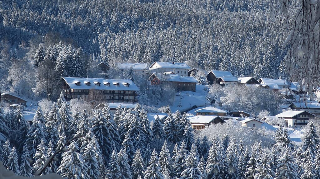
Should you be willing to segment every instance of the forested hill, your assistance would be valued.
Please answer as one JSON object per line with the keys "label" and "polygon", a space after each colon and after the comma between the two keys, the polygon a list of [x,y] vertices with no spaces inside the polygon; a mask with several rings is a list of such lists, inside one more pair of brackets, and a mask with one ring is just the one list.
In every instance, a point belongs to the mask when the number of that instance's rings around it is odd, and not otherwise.
{"label": "forested hill", "polygon": [[19,48],[27,48],[22,52],[30,52],[31,57],[40,42],[48,46],[61,41],[77,48],[80,47],[91,59],[94,54],[94,59],[107,61],[112,66],[116,62],[126,61],[135,62],[150,62],[162,60],[188,61],[191,66],[209,70],[214,69],[229,70],[237,75],[253,75],[257,77],[272,77],[276,78],[281,75],[280,70],[281,62],[286,54],[283,44],[289,33],[289,24],[297,6],[293,3],[287,5],[290,12],[285,13],[281,10],[283,1],[267,0],[139,0],[54,0],[50,1],[42,0],[5,0],[0,2],[0,22],[1,54],[0,59],[5,68],[9,68],[12,64],[8,62],[2,62],[14,58],[24,58],[24,53],[21,54]]}

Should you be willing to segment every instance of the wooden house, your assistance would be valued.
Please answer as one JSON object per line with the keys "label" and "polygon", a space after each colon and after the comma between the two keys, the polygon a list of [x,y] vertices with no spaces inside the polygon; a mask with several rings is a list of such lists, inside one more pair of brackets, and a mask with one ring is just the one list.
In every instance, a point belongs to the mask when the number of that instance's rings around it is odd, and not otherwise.
{"label": "wooden house", "polygon": [[281,89],[289,88],[290,86],[290,85],[286,80],[280,79],[275,79],[265,78],[261,78],[257,81],[264,87],[269,88],[275,90],[283,90]]}
{"label": "wooden house", "polygon": [[196,90],[196,85],[197,81],[195,78],[186,76],[172,75],[166,75],[163,79],[162,83],[164,86],[168,85],[172,87],[177,91],[191,91],[195,92]]}
{"label": "wooden house", "polygon": [[299,127],[304,126],[308,124],[309,120],[314,118],[314,115],[308,112],[302,110],[300,111],[286,111],[279,114],[275,117],[281,118],[285,120],[288,127]]}
{"label": "wooden house", "polygon": [[183,63],[169,62],[155,62],[149,67],[149,71],[152,73],[154,73],[158,76],[162,76],[164,73],[168,72],[172,72],[180,76],[188,76],[188,72],[190,69],[190,68],[187,64]]}
{"label": "wooden house", "polygon": [[120,103],[133,103],[137,101],[137,93],[139,89],[131,80],[121,79],[114,79],[92,78],[87,78],[67,77],[63,77],[63,84],[65,99],[82,98],[87,101],[92,102],[97,102]]}
{"label": "wooden house", "polygon": [[209,84],[218,84],[224,86],[232,85],[236,85],[238,82],[238,78],[232,75],[231,72],[227,71],[211,70],[207,76],[207,80]]}
{"label": "wooden house", "polygon": [[196,130],[204,129],[204,128],[208,127],[213,124],[224,123],[224,120],[218,116],[193,116],[188,118],[190,121],[192,128]]}
{"label": "wooden house", "polygon": [[223,110],[213,107],[203,107],[205,108],[201,108],[195,111],[197,116],[199,115],[203,115],[208,116],[206,115],[222,116],[227,116],[227,112]]}
{"label": "wooden house", "polygon": [[27,105],[27,101],[21,98],[14,94],[10,93],[2,93],[0,99],[0,101],[3,103],[7,103],[11,105],[16,104],[17,104],[25,106]]}
{"label": "wooden house", "polygon": [[234,117],[250,117],[250,114],[246,112],[242,111],[231,111],[230,113],[229,111],[229,116]]}
{"label": "wooden house", "polygon": [[320,116],[320,103],[314,102],[293,102],[295,103],[291,103],[289,107],[294,110],[300,110],[305,111],[317,116]]}

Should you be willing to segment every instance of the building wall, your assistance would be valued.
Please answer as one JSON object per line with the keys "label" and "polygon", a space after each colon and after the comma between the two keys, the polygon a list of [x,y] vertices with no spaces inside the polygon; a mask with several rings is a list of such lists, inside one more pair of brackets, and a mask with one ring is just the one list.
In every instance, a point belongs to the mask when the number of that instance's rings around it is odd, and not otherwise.
{"label": "building wall", "polygon": [[250,121],[246,123],[242,123],[242,126],[247,127],[261,128],[262,127],[262,123],[257,121]]}

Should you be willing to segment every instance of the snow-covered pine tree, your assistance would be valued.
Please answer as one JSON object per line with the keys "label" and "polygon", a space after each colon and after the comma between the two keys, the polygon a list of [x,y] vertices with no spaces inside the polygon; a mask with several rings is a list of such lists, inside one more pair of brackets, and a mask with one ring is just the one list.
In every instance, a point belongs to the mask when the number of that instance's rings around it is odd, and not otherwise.
{"label": "snow-covered pine tree", "polygon": [[305,151],[309,150],[312,157],[314,157],[316,153],[317,149],[317,147],[320,143],[319,140],[319,136],[318,136],[314,125],[313,122],[310,122],[307,127],[307,129],[305,137],[303,139],[303,147],[304,151]]}
{"label": "snow-covered pine tree", "polygon": [[207,177],[208,179],[213,178],[220,178],[224,176],[225,176],[224,170],[225,162],[224,150],[220,142],[216,141],[213,141],[213,143],[211,147],[210,148],[208,157],[207,161],[206,170]]}
{"label": "snow-covered pine tree", "polygon": [[[183,135],[183,139],[185,142],[188,150],[189,150],[194,142],[194,137],[193,130],[189,121],[187,120],[188,122],[185,123],[185,126]],[[183,119],[185,116],[186,115],[183,115]]]}
{"label": "snow-covered pine tree", "polygon": [[298,167],[298,166],[295,161],[293,156],[291,154],[291,149],[287,148],[284,148],[282,153],[279,158],[277,165],[277,168],[275,176],[277,178],[290,178],[295,179],[299,178]]}
{"label": "snow-covered pine tree", "polygon": [[63,177],[72,179],[89,178],[87,172],[87,168],[88,168],[85,161],[84,162],[84,157],[79,153],[79,149],[76,142],[72,142],[67,148],[67,152],[66,150],[62,155],[62,158],[61,163],[57,170],[57,173]]}
{"label": "snow-covered pine tree", "polygon": [[3,157],[2,156],[3,160],[3,164],[6,168],[7,167],[8,161],[8,157],[10,154],[12,150],[11,146],[9,145],[11,145],[9,140],[5,140],[7,141],[3,144],[3,153],[2,151]]}
{"label": "snow-covered pine tree", "polygon": [[125,150],[123,149],[122,148],[118,154],[118,161],[120,172],[120,176],[127,179],[131,179],[132,177],[132,176],[129,163],[127,154]]}
{"label": "snow-covered pine tree", "polygon": [[164,174],[166,172],[170,175],[172,176],[172,172],[171,174],[172,168],[172,161],[171,159],[169,150],[167,146],[167,142],[165,141],[162,147],[159,157],[159,163],[161,170],[162,173]]}
{"label": "snow-covered pine tree", "polygon": [[186,144],[183,142],[182,142],[179,148],[179,150],[174,152],[173,159],[173,168],[172,170],[174,177],[180,177],[182,172],[186,169],[186,162],[185,164],[186,157],[188,153],[187,149],[186,148]]}
{"label": "snow-covered pine tree", "polygon": [[237,178],[235,177],[239,176],[239,165],[238,167],[239,160],[238,155],[239,157],[237,145],[235,144],[234,140],[231,140],[226,151],[226,163],[225,161],[226,167],[226,177],[229,178]]}
{"label": "snow-covered pine tree", "polygon": [[87,167],[87,173],[89,178],[98,178],[103,177],[104,165],[101,153],[99,144],[98,144],[96,139],[93,133],[92,133],[90,129],[85,138],[90,141],[84,146],[83,156]]}
{"label": "snow-covered pine tree", "polygon": [[275,174],[271,168],[270,163],[270,158],[268,154],[264,152],[260,158],[258,163],[257,165],[257,169],[258,173],[254,176],[254,178],[261,179],[273,179],[275,176]]}
{"label": "snow-covered pine tree", "polygon": [[155,150],[153,150],[148,166],[144,173],[144,179],[161,179],[163,178],[163,174],[161,172],[161,167],[160,169],[157,153]]}
{"label": "snow-covered pine tree", "polygon": [[51,110],[46,118],[45,117],[46,121],[45,123],[46,129],[46,137],[49,142],[51,140],[53,144],[57,144],[59,139],[58,127],[57,124],[60,119],[60,116],[58,112],[58,108],[56,104],[57,103],[54,103]]}
{"label": "snow-covered pine tree", "polygon": [[126,151],[128,159],[128,163],[131,164],[136,150],[133,144],[135,138],[132,138],[131,133],[129,130],[128,132],[125,136],[125,138],[122,144],[122,146],[124,150],[125,151]]}
{"label": "snow-covered pine tree", "polygon": [[201,141],[200,147],[198,149],[200,157],[203,157],[205,161],[207,160],[209,149],[210,151],[210,146],[207,136],[204,136]]}
{"label": "snow-covered pine tree", "polygon": [[198,163],[199,159],[198,156],[198,152],[195,144],[193,144],[191,148],[191,150],[186,160],[186,166],[185,170],[181,173],[181,177],[179,178],[186,179],[202,179],[203,177],[202,173],[201,172],[198,167]]}
{"label": "snow-covered pine tree", "polygon": [[316,178],[320,178],[320,147],[319,149],[320,145],[318,145],[317,148],[318,148],[314,162],[315,165],[314,170],[315,170],[314,177]]}
{"label": "snow-covered pine tree", "polygon": [[[34,173],[43,167],[48,157],[47,153],[47,149],[48,150],[46,145],[45,140],[42,139],[40,143],[39,145],[38,143],[36,154],[35,152],[33,159],[34,157],[33,169],[33,173]],[[46,174],[48,173],[48,169],[46,167],[46,170],[41,174]]]}
{"label": "snow-covered pine tree", "polygon": [[118,161],[118,156],[116,152],[117,151],[113,151],[109,161],[109,164],[107,168],[107,172],[106,177],[109,179],[120,179],[122,177],[121,174],[120,167]]}
{"label": "snow-covered pine tree", "polygon": [[204,179],[207,178],[206,169],[206,160],[205,162],[204,157],[201,157],[201,158],[198,164],[198,168],[202,174],[202,176]]}
{"label": "snow-covered pine tree", "polygon": [[303,152],[303,160],[301,162],[300,166],[302,169],[302,173],[300,177],[300,178],[305,179],[311,179],[315,178],[315,168],[314,163],[315,165],[314,158],[315,157],[314,155],[315,151],[310,151],[310,149],[307,149],[307,150]]}
{"label": "snow-covered pine tree", "polygon": [[28,150],[30,155],[33,156],[35,155],[37,148],[36,148],[41,142],[41,140],[46,140],[46,128],[44,122],[44,120],[41,109],[39,108],[36,112],[36,113],[33,119],[32,124],[29,129],[27,133],[25,144],[24,146],[26,146]]}
{"label": "snow-covered pine tree", "polygon": [[24,145],[23,150],[21,157],[20,171],[21,175],[21,176],[30,177],[32,176],[32,173],[33,169],[31,164],[30,163],[32,159],[31,159],[28,149],[26,145]]}
{"label": "snow-covered pine tree", "polygon": [[144,176],[143,173],[145,169],[145,165],[142,157],[140,151],[140,149],[138,149],[135,154],[134,157],[131,167],[132,172],[133,176],[133,179],[137,179],[138,178]]}
{"label": "snow-covered pine tree", "polygon": [[163,129],[164,124],[162,122],[159,117],[160,116],[157,116],[154,121],[152,127],[153,138],[152,147],[156,148],[157,151],[161,151],[160,150],[163,144],[164,136],[165,133]]}
{"label": "snow-covered pine tree", "polygon": [[12,171],[17,175],[21,175],[19,168],[18,157],[18,155],[15,147],[13,147],[8,157],[7,165],[7,169]]}
{"label": "snow-covered pine tree", "polygon": [[252,150],[250,158],[247,164],[247,169],[245,173],[245,176],[248,178],[253,179],[254,177],[258,172],[257,168],[261,153],[262,153],[261,148],[261,144],[259,143],[255,143],[252,148]]}

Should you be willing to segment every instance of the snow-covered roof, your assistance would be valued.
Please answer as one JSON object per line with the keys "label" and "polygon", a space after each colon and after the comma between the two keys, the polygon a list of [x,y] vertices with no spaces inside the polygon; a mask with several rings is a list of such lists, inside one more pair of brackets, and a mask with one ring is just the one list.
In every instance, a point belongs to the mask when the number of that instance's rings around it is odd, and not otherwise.
{"label": "snow-covered roof", "polygon": [[144,70],[148,68],[148,65],[145,63],[120,63],[122,64],[118,64],[118,68],[121,69],[127,69],[140,70]]}
{"label": "snow-covered roof", "polygon": [[125,103],[108,103],[108,105],[110,109],[114,109],[120,107],[121,105],[121,108],[135,108],[137,104]]}
{"label": "snow-covered roof", "polygon": [[290,111],[286,111],[281,113],[275,116],[279,118],[288,117],[293,117],[302,113],[306,111],[296,111],[288,110]]}
{"label": "snow-covered roof", "polygon": [[180,82],[184,82],[197,83],[197,80],[193,77],[186,76],[174,75],[168,75],[168,79],[167,77],[166,81]]}
{"label": "snow-covered roof", "polygon": [[212,70],[211,72],[214,74],[216,78],[221,78],[223,81],[227,82],[236,81],[237,83],[238,79],[238,78],[233,76],[231,73],[232,72],[226,71]]}
{"label": "snow-covered roof", "polygon": [[276,79],[264,78],[260,78],[261,82],[261,84],[267,85],[271,87],[270,85],[286,86],[290,85],[289,84],[286,80],[280,79]]}
{"label": "snow-covered roof", "polygon": [[27,101],[27,100],[20,97],[18,97],[20,96],[14,93],[11,93],[5,92],[0,95],[2,96],[9,95],[20,99],[26,101]]}
{"label": "snow-covered roof", "polygon": [[187,64],[183,63],[171,62],[155,62],[155,63],[151,65],[149,69],[151,69],[149,70],[163,68],[178,69],[190,69],[190,68]]}
{"label": "snow-covered roof", "polygon": [[246,83],[254,77],[238,77],[238,81],[241,83],[245,83],[244,84]]}
{"label": "snow-covered roof", "polygon": [[139,89],[131,80],[125,79],[114,79],[94,78],[87,78],[69,77],[63,77],[63,78],[67,84],[68,84],[71,89],[87,89],[106,90],[119,90],[134,91],[138,91]]}
{"label": "snow-covered roof", "polygon": [[320,109],[320,103],[314,102],[309,103],[305,103],[301,102],[303,103],[293,103],[294,106],[298,108],[307,109]]}
{"label": "snow-covered roof", "polygon": [[213,120],[219,116],[191,116],[193,117],[188,117],[189,120],[191,124],[198,123],[202,123],[207,124],[211,122]]}
{"label": "snow-covered roof", "polygon": [[241,123],[247,123],[251,121],[256,121],[262,123],[264,123],[260,121],[253,118],[247,118],[243,120],[242,119]]}
{"label": "snow-covered roof", "polygon": [[207,112],[207,113],[211,112],[216,113],[228,113],[226,111],[213,107],[204,107],[206,108],[202,108],[195,111],[195,112],[199,113],[198,112],[204,113],[202,112]]}

